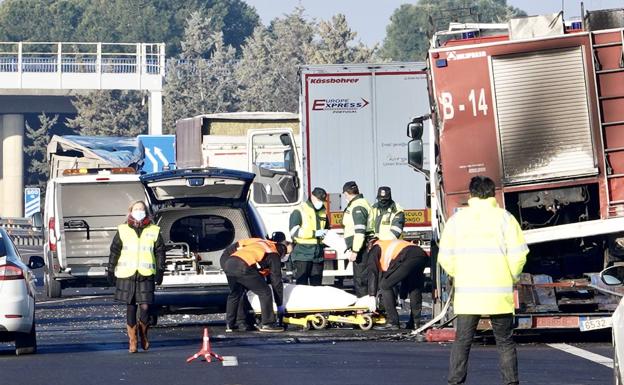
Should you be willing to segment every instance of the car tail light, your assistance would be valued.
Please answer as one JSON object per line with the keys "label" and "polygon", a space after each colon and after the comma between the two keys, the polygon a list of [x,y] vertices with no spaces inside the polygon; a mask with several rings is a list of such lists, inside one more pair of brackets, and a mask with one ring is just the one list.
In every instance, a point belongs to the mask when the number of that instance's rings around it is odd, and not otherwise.
{"label": "car tail light", "polygon": [[57,241],[55,233],[55,219],[56,218],[52,217],[49,219],[48,228],[48,229],[49,251],[56,251],[57,249],[56,245]]}
{"label": "car tail light", "polygon": [[0,281],[24,279],[24,277],[22,269],[16,266],[9,264],[0,266]]}

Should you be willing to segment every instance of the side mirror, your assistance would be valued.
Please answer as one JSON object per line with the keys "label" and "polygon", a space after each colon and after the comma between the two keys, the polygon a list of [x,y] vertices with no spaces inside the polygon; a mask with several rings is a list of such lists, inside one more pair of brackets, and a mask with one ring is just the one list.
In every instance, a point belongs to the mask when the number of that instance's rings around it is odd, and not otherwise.
{"label": "side mirror", "polygon": [[291,138],[289,134],[281,134],[280,137],[280,142],[283,144],[281,145],[292,147],[292,143]]}
{"label": "side mirror", "polygon": [[407,136],[415,140],[421,140],[423,135],[424,129],[423,120],[425,119],[422,117],[417,117],[412,120],[407,126]]}
{"label": "side mirror", "polygon": [[413,167],[419,170],[423,170],[424,154],[423,145],[423,141],[419,139],[412,139],[408,144],[408,164]]}
{"label": "side mirror", "polygon": [[617,266],[612,266],[603,270],[600,274],[600,277],[603,283],[608,286],[616,286],[624,284],[624,266],[619,265]]}
{"label": "side mirror", "polygon": [[31,269],[37,269],[42,267],[45,266],[45,262],[43,258],[40,256],[32,256],[29,258],[28,267]]}
{"label": "side mirror", "polygon": [[284,233],[280,231],[276,232],[274,232],[271,236],[271,240],[278,243],[283,242],[286,240],[286,237]]}
{"label": "side mirror", "polygon": [[41,212],[37,212],[31,216],[31,224],[33,228],[38,229],[42,229],[43,227],[43,218]]}

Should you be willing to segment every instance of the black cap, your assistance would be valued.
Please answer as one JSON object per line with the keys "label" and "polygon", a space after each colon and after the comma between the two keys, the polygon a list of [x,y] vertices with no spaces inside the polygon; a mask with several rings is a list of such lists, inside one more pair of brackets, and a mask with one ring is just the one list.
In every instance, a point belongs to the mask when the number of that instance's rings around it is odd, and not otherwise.
{"label": "black cap", "polygon": [[322,201],[325,201],[327,197],[327,193],[326,192],[323,188],[317,187],[316,187],[312,190],[311,194],[317,198]]}
{"label": "black cap", "polygon": [[392,198],[391,192],[391,188],[387,186],[382,186],[378,188],[377,197],[378,200],[391,200]]}
{"label": "black cap", "polygon": [[342,192],[344,193],[345,192],[349,190],[354,188],[358,188],[358,187],[355,181],[347,181],[343,186]]}

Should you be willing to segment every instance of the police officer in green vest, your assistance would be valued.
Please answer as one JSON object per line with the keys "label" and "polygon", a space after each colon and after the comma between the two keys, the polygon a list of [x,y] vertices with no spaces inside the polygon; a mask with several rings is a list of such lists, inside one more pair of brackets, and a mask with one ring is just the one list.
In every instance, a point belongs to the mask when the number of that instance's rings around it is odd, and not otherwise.
{"label": "police officer in green vest", "polygon": [[372,209],[369,204],[360,192],[356,182],[350,181],[343,184],[343,194],[347,203],[343,215],[342,223],[344,228],[344,236],[348,253],[348,259],[353,263],[354,283],[355,293],[357,297],[362,297],[368,295],[367,251],[366,253],[367,242],[373,235],[372,217],[371,213]]}
{"label": "police officer in green vest", "polygon": [[378,188],[377,201],[372,208],[372,222],[374,225],[375,233],[375,237],[380,240],[392,240],[401,238],[405,221],[404,211],[392,198],[391,188],[387,186],[383,186]]}
{"label": "police officer in green vest", "polygon": [[290,234],[294,242],[294,247],[290,257],[294,267],[294,276],[297,284],[320,286],[322,283],[322,279],[324,260],[324,246],[322,243],[322,239],[325,235],[329,227],[325,205],[327,194],[325,190],[317,186],[313,190],[308,200],[304,202],[291,213],[289,223]]}

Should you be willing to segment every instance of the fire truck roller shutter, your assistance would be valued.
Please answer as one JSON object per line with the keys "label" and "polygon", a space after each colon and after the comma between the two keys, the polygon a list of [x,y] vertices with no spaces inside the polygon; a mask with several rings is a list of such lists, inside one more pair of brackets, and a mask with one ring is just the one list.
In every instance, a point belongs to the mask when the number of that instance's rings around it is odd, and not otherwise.
{"label": "fire truck roller shutter", "polygon": [[563,177],[594,175],[598,173],[593,149],[584,61],[581,47],[570,48],[492,57],[492,67],[504,180],[505,184],[517,184]]}

